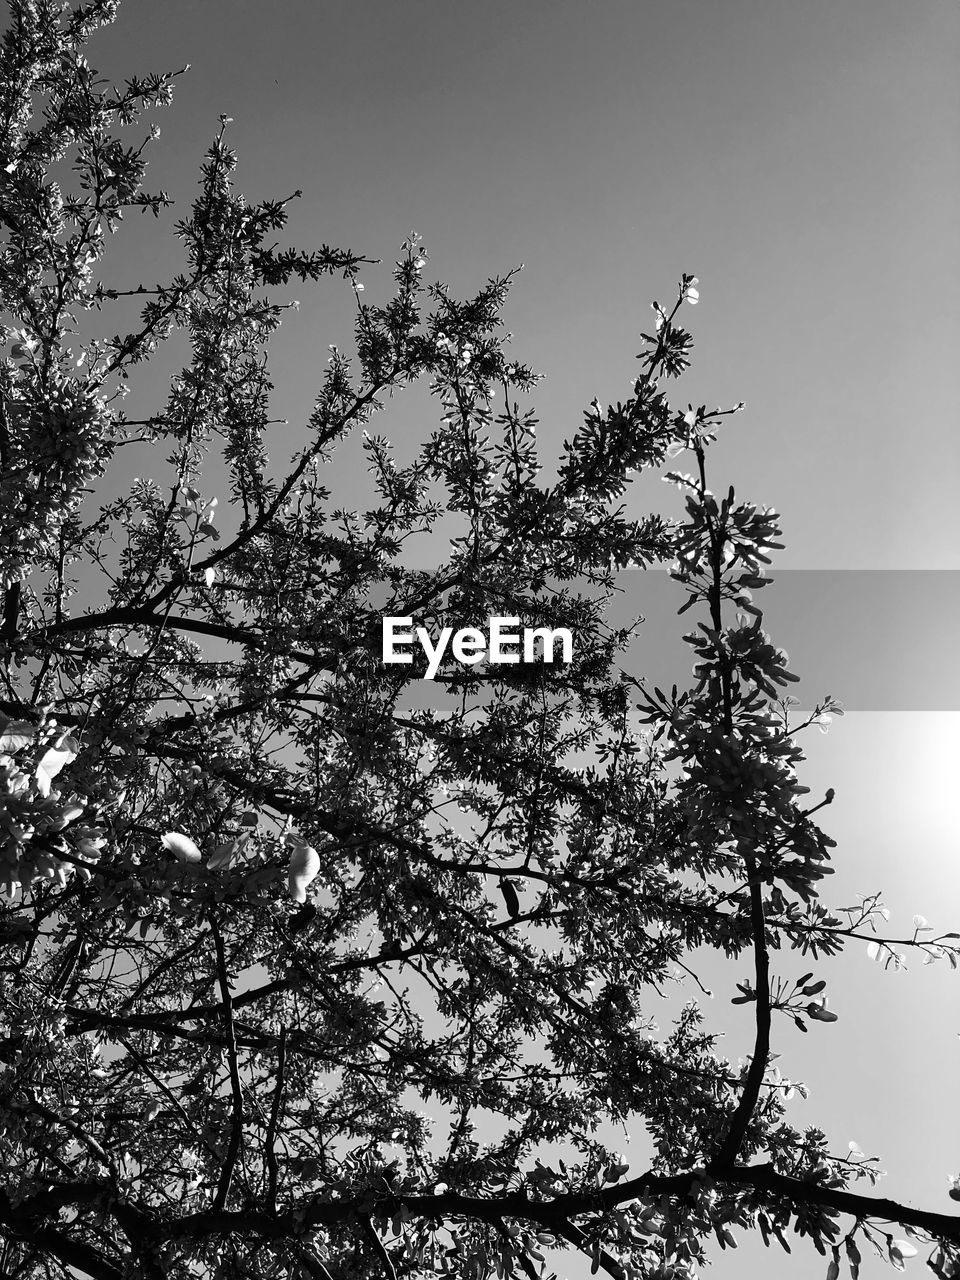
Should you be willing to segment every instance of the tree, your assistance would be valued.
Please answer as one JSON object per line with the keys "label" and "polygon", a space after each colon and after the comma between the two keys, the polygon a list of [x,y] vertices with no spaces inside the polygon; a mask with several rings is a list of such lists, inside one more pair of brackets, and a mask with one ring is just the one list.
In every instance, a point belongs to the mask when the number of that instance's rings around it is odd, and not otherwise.
{"label": "tree", "polygon": [[[172,283],[148,288],[106,274],[108,237],[125,214],[162,212],[172,201],[145,189],[144,113],[170,100],[170,74],[104,85],[82,56],[89,37],[118,12],[115,0],[64,8],[45,0],[14,0],[1,54],[0,273],[8,352],[0,371],[3,612],[0,759],[2,1010],[2,1225],[4,1275],[414,1277],[541,1276],[570,1248],[613,1277],[694,1275],[709,1248],[753,1227],[786,1247],[790,1228],[827,1256],[830,1278],[873,1243],[897,1266],[922,1243],[939,1278],[960,1272],[960,1217],[893,1204],[857,1189],[873,1167],[784,1118],[790,1084],[771,1064],[771,1038],[782,1019],[828,1037],[825,980],[793,971],[870,932],[879,901],[832,913],[818,899],[830,847],[799,782],[797,731],[832,708],[829,699],[798,725],[784,655],[765,635],[754,599],[780,534],[776,512],[709,492],[705,457],[726,413],[671,408],[662,385],[686,369],[693,341],[676,317],[698,295],[686,274],[671,308],[657,305],[629,400],[587,410],[549,485],[539,478],[530,370],[510,355],[499,317],[512,276],[494,279],[466,302],[425,281],[426,255],[413,235],[403,245],[389,302],[364,302],[357,253],[278,248],[288,201],[249,202],[234,191],[225,117],[204,162],[197,200],[177,227],[186,267]],[[271,465],[268,345],[289,303],[288,284],[340,275],[357,294],[352,354],[332,348],[300,449],[284,472]],[[606,624],[604,594],[618,569],[668,564],[694,615],[695,680],[689,689],[655,690],[618,664],[630,632]],[[498,616],[576,636],[574,654],[499,664],[468,644],[437,663],[442,709],[409,705],[428,664],[414,644],[407,665],[383,661],[383,617],[410,618],[432,638],[445,626],[487,629]],[[743,958],[752,973],[732,1001],[753,1016],[746,1067],[730,1066],[692,1001],[663,1039],[644,1010],[644,993],[670,983],[698,945]],[[386,439],[366,431],[391,395],[426,379],[440,420],[412,463],[399,465]],[[687,457],[684,519],[627,519],[622,501],[632,474]],[[138,369],[178,333],[191,350],[161,413],[128,415]],[[358,448],[378,494],[370,511],[341,511],[323,481],[334,448]],[[460,523],[439,569],[405,568],[405,545],[450,512]],[[602,1140],[608,1122],[644,1124],[651,1140],[650,1168],[631,1171]],[[108,340],[92,336],[92,320],[128,307],[131,294],[143,303],[135,328]],[[132,449],[164,475],[118,488],[118,462]],[[955,964],[956,934],[911,944]]]}

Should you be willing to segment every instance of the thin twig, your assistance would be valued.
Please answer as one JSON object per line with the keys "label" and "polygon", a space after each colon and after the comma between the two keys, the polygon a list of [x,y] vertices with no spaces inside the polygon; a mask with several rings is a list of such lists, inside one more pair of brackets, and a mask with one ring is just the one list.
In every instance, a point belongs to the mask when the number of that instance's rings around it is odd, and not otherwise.
{"label": "thin twig", "polygon": [[278,1164],[274,1147],[285,1088],[285,1072],[287,1027],[281,1026],[279,1042],[277,1076],[268,1128],[265,1140],[265,1156],[268,1180],[268,1206],[271,1212],[276,1212],[276,1204],[278,1173]]}
{"label": "thin twig", "polygon": [[227,1050],[232,1092],[232,1113],[230,1141],[226,1158],[221,1173],[213,1206],[215,1210],[222,1210],[225,1206],[240,1149],[243,1123],[243,1097],[238,1065],[237,1048],[233,1019],[232,1004],[223,943],[216,919],[211,916],[211,929],[216,947],[218,974],[225,1025]]}
{"label": "thin twig", "polygon": [[174,1107],[181,1115],[188,1129],[211,1154],[216,1154],[212,1146],[193,1123],[179,1100],[173,1092],[151,1069],[147,1062],[134,1048],[127,1039],[121,1036],[119,1042],[136,1062],[143,1071],[168,1099]]}

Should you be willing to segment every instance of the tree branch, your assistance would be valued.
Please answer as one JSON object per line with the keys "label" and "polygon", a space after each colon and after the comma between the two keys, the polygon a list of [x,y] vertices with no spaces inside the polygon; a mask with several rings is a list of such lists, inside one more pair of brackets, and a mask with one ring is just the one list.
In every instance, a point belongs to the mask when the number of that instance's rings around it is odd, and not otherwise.
{"label": "tree branch", "polygon": [[754,1051],[742,1093],[722,1144],[710,1163],[710,1172],[716,1175],[735,1163],[760,1094],[769,1058],[771,1020],[769,958],[765,934],[762,888],[759,878],[756,858],[748,854],[746,861],[750,891],[751,917],[755,963],[756,993],[756,1029]]}
{"label": "tree branch", "polygon": [[71,1268],[97,1280],[124,1280],[124,1274],[105,1258],[101,1252],[80,1240],[72,1239],[62,1231],[33,1221],[23,1202],[14,1208],[7,1194],[0,1189],[0,1221],[17,1237],[27,1241],[39,1249],[55,1257],[67,1268]]}
{"label": "tree branch", "polygon": [[397,1280],[397,1274],[389,1255],[384,1247],[374,1226],[369,1217],[363,1216],[361,1221],[374,1253],[382,1267],[389,1280]]}

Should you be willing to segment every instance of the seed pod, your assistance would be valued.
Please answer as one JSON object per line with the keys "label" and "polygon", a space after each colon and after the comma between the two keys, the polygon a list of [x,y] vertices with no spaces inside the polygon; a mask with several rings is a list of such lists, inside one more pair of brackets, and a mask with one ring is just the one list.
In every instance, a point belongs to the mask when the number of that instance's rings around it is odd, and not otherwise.
{"label": "seed pod", "polygon": [[517,918],[520,913],[520,905],[517,893],[513,885],[508,879],[502,878],[499,882],[499,888],[504,899],[508,915],[513,919]]}

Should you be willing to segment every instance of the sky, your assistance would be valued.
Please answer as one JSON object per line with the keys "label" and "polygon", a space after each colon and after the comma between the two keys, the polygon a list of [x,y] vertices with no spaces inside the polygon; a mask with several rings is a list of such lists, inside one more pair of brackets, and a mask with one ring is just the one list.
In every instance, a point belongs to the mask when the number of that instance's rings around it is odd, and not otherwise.
{"label": "sky", "polygon": [[[783,607],[767,616],[811,694],[849,695],[850,714],[808,742],[807,786],[838,791],[821,825],[839,842],[831,902],[882,889],[899,934],[917,911],[942,930],[960,927],[954,794],[960,765],[960,704],[953,671],[960,567],[959,426],[960,9],[955,0],[592,0],[271,0],[123,0],[118,22],[91,45],[90,62],[111,77],[191,65],[161,123],[148,183],[189,201],[203,152],[225,112],[240,160],[236,183],[251,200],[303,192],[291,209],[289,240],[308,247],[326,242],[385,260],[361,274],[371,303],[389,296],[391,263],[411,228],[424,236],[430,271],[462,296],[522,262],[505,314],[517,355],[546,376],[535,397],[547,467],[595,394],[604,402],[627,397],[652,299],[670,300],[683,271],[699,276],[701,303],[686,314],[696,342],[693,367],[673,393],[682,404],[745,405],[711,454],[711,483],[782,512],[786,547],[778,556]],[[840,1020],[805,1037],[778,1029],[783,1072],[812,1086],[792,1121],[824,1126],[839,1151],[853,1138],[890,1173],[876,1192],[948,1211],[946,1175],[957,1172],[958,977],[942,965],[884,974],[860,945],[824,970]],[[303,290],[274,359],[280,452],[294,450],[329,343],[346,340],[354,295],[341,281]],[[112,252],[117,287],[167,278],[181,267],[164,220],[140,219],[122,228]],[[826,1264],[808,1247],[774,1258],[746,1245],[717,1259],[716,1277],[821,1277]],[[636,512],[671,509],[674,491],[652,479],[629,498]],[[727,1050],[735,1059],[753,1040],[749,1019],[726,1007]],[[390,408],[400,432],[424,426],[416,401]],[[353,471],[332,464],[346,506],[359,492]]]}

